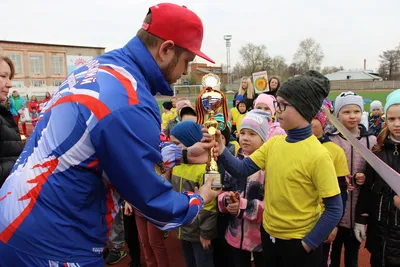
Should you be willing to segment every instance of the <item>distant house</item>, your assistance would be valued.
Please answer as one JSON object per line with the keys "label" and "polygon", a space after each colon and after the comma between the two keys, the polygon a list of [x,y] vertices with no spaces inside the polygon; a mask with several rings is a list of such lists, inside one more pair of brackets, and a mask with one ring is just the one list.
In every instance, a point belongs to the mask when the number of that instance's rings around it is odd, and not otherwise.
{"label": "distant house", "polygon": [[359,81],[382,81],[383,79],[379,75],[379,74],[372,72],[374,71],[362,70],[351,70],[347,71],[343,70],[344,71],[338,71],[338,72],[325,75],[330,81]]}

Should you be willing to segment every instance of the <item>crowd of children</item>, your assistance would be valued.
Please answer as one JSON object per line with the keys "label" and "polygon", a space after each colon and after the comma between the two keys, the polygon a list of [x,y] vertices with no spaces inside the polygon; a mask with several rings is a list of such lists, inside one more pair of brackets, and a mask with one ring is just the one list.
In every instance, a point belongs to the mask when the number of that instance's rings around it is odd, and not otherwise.
{"label": "crowd of children", "polygon": [[[219,171],[222,177],[223,191],[215,201],[207,205],[194,223],[177,229],[177,236],[181,243],[181,251],[186,267],[213,266],[255,267],[264,266],[339,266],[343,254],[346,267],[358,266],[358,255],[363,239],[367,239],[366,247],[371,254],[371,266],[400,266],[400,199],[396,194],[351,145],[329,122],[325,112],[335,113],[338,120],[362,143],[396,171],[400,170],[399,150],[400,142],[400,89],[389,95],[384,109],[380,101],[372,101],[367,125],[362,124],[364,102],[361,96],[353,92],[344,92],[338,95],[334,102],[327,99],[330,89],[329,81],[319,73],[312,71],[295,77],[280,85],[277,78],[273,81],[280,90],[256,96],[249,107],[251,96],[235,95],[228,119],[217,114],[221,134],[217,134]],[[201,140],[203,135],[200,125],[196,124],[196,112],[189,100],[175,98],[163,103],[162,123],[164,139],[184,147],[188,147]],[[165,234],[147,222],[146,228],[146,219],[137,214],[135,224],[128,225],[139,230],[136,238],[144,251],[146,266],[168,266],[168,258],[164,242]],[[203,184],[204,165],[182,164],[174,167],[167,177],[177,192],[192,191]],[[124,216],[135,213],[126,202]],[[139,261],[133,258],[141,253],[131,253],[133,266],[139,266]],[[249,88],[247,79],[243,79],[242,86]],[[123,249],[118,248],[118,256],[124,255]],[[224,129],[225,119],[230,120]],[[129,248],[141,249],[128,244]]]}
{"label": "crowd of children", "polygon": [[27,130],[27,123],[31,123],[34,129],[39,119],[39,114],[44,104],[50,100],[51,96],[50,92],[46,92],[45,97],[41,103],[35,95],[32,96],[30,101],[27,104],[23,97],[21,97],[17,91],[13,91],[12,95],[9,97],[10,109],[15,121],[16,121],[17,125],[21,125],[22,132],[20,133],[26,137],[28,137],[29,134]]}

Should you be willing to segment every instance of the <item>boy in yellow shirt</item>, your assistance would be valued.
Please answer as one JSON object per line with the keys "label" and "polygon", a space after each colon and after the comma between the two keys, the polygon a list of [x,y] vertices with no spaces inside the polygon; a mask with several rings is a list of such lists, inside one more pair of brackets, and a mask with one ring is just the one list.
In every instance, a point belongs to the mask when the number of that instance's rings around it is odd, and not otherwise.
{"label": "boy in yellow shirt", "polygon": [[[305,74],[294,77],[283,84],[278,91],[276,104],[277,116],[282,128],[287,131],[287,136],[276,136],[270,139],[249,157],[241,161],[233,157],[224,147],[218,133],[217,137],[219,147],[214,150],[220,154],[218,159],[228,172],[239,177],[247,177],[259,170],[265,170],[265,191],[263,220],[261,230],[263,251],[266,259],[266,266],[287,267],[319,267],[322,261],[322,243],[330,234],[341,218],[343,212],[339,186],[332,158],[327,150],[312,133],[311,121],[319,111],[323,101],[328,96],[330,89],[330,83],[321,73],[310,71]],[[321,216],[321,198],[326,207]]]}
{"label": "boy in yellow shirt", "polygon": [[[344,150],[339,146],[331,141],[328,136],[324,133],[325,129],[328,124],[328,119],[325,112],[325,107],[329,110],[333,110],[331,102],[326,98],[323,103],[321,110],[315,117],[312,121],[312,129],[313,133],[318,139],[321,143],[328,151],[331,155],[334,165],[341,193],[343,209],[344,211],[347,198],[347,185],[345,177],[350,174],[348,167],[346,156]],[[332,243],[336,237],[337,232],[338,228],[336,226],[331,233],[328,238],[324,243],[323,248],[323,259],[321,267],[326,267],[330,266],[330,254]]]}

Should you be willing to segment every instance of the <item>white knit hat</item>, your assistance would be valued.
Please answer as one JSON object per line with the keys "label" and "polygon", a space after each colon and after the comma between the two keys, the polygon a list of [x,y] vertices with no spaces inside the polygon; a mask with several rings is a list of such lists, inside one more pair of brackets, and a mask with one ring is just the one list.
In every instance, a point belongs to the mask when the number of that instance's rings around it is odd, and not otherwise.
{"label": "white knit hat", "polygon": [[346,92],[343,92],[337,96],[336,100],[335,101],[335,110],[336,116],[337,116],[340,110],[346,105],[355,104],[353,105],[358,105],[361,109],[362,113],[364,110],[364,105],[363,98],[355,93],[350,91]]}
{"label": "white knit hat", "polygon": [[260,136],[263,141],[263,142],[267,141],[266,139],[269,129],[269,127],[268,122],[271,121],[271,114],[262,110],[252,110],[247,113],[247,114],[243,119],[241,123],[241,129],[249,129],[254,131]]}
{"label": "white knit hat", "polygon": [[371,102],[370,107],[370,112],[371,112],[375,109],[381,109],[379,110],[383,111],[383,106],[381,102],[377,100],[375,100]]}

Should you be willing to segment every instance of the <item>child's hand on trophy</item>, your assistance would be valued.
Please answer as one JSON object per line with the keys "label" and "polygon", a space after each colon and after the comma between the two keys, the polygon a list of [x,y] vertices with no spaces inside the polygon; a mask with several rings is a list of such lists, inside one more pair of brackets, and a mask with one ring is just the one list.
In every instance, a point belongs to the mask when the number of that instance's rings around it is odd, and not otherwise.
{"label": "child's hand on trophy", "polygon": [[217,160],[218,156],[221,155],[225,148],[225,143],[223,140],[223,135],[222,135],[220,130],[217,130],[215,135],[214,136],[209,134],[207,128],[204,128],[202,129],[203,133],[203,137],[201,141],[201,142],[208,143],[212,142],[215,138],[215,143],[213,151],[215,160]]}

